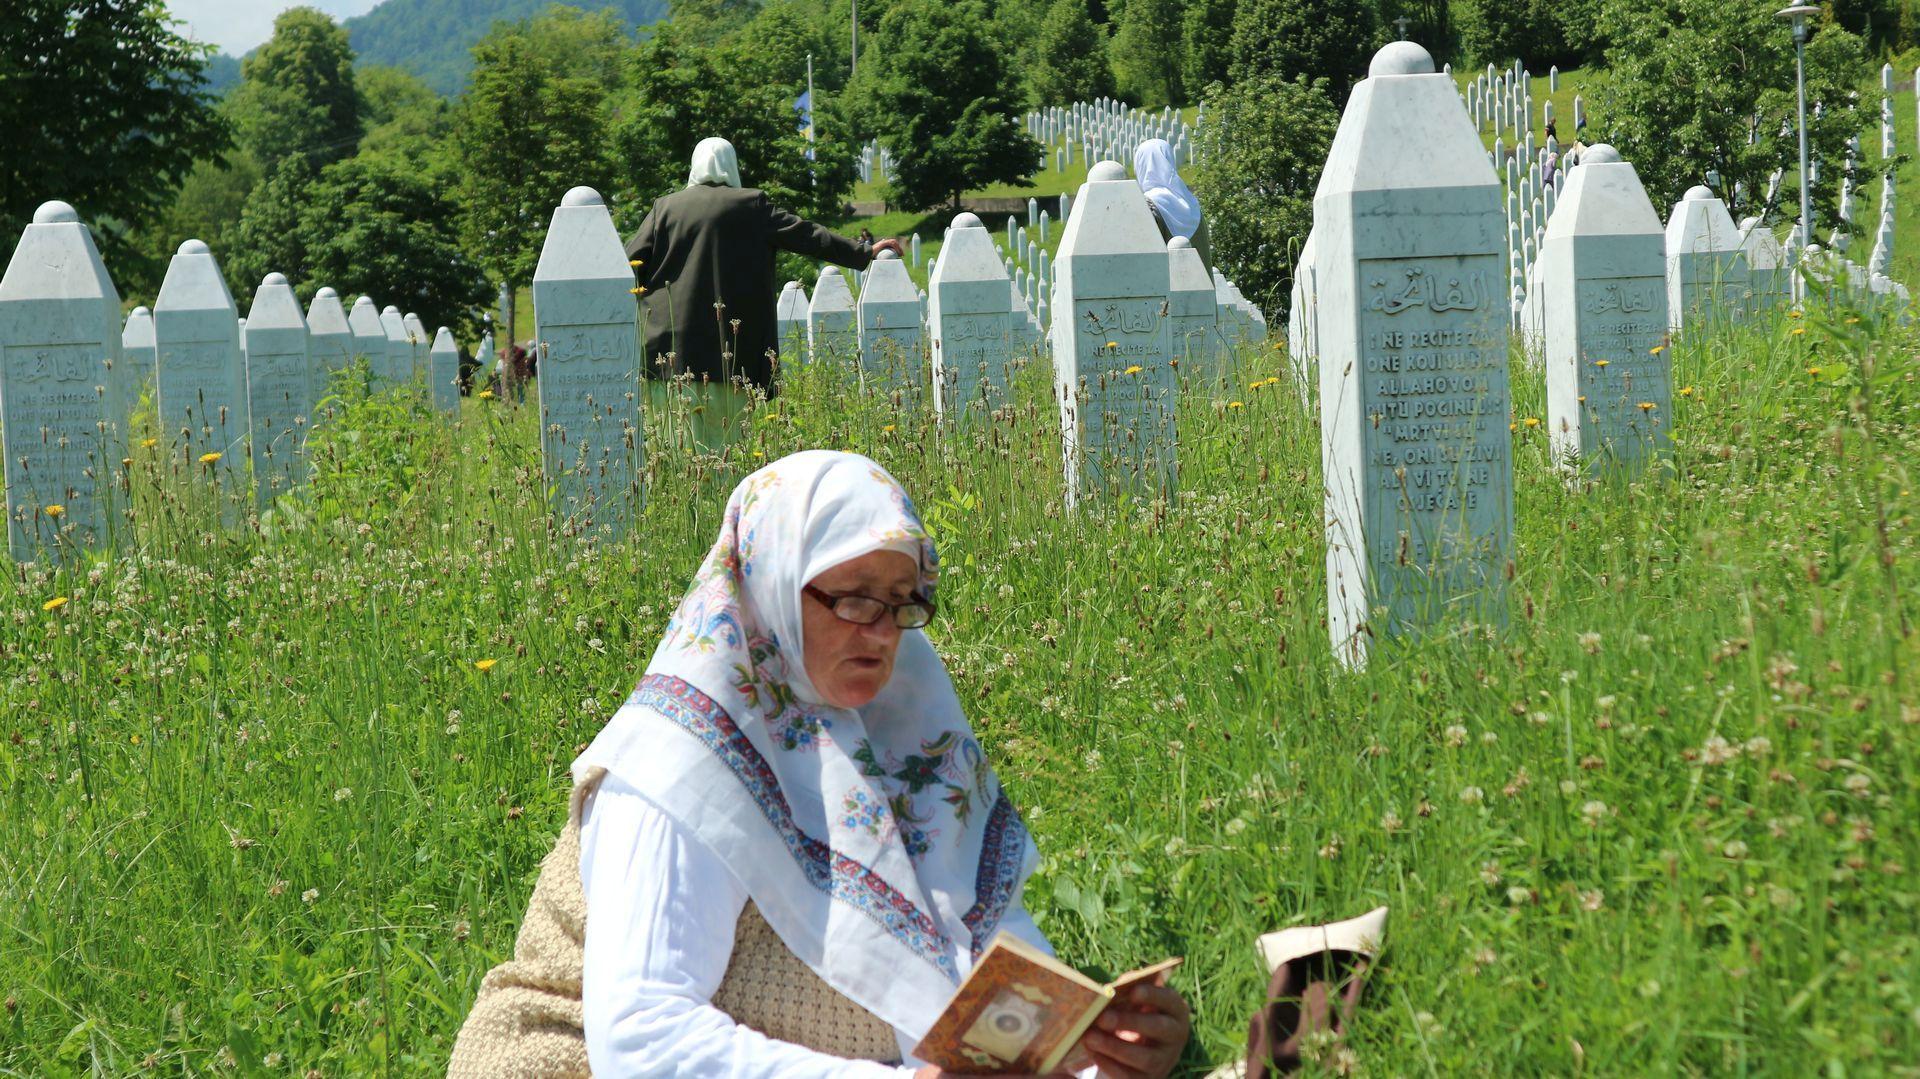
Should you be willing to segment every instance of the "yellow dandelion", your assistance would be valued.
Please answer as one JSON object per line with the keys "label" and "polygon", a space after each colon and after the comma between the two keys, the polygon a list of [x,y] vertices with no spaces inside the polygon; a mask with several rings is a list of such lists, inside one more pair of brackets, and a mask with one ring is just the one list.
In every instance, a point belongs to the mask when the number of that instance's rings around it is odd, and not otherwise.
{"label": "yellow dandelion", "polygon": [[893,433],[896,429],[896,425],[892,424],[886,424],[882,429],[883,433]]}
{"label": "yellow dandelion", "polygon": [[151,448],[157,445],[158,439],[156,438],[150,437],[142,440],[141,445],[144,448]]}
{"label": "yellow dandelion", "polygon": [[1805,327],[1794,327],[1790,332],[1791,335],[1796,336],[1804,335],[1805,331]]}
{"label": "yellow dandelion", "polygon": [[1642,401],[1638,403],[1638,407],[1643,413],[1653,410],[1657,405],[1653,402]]}
{"label": "yellow dandelion", "polygon": [[648,290],[644,287],[636,287],[630,290],[630,293],[637,296],[645,294]]}
{"label": "yellow dandelion", "polygon": [[129,743],[136,746],[140,745],[142,741],[142,737],[137,731],[129,735]]}
{"label": "yellow dandelion", "polygon": [[487,658],[474,661],[474,668],[483,673],[490,671],[497,664],[498,660],[493,658]]}
{"label": "yellow dandelion", "polygon": [[45,601],[42,605],[43,612],[51,612],[60,609],[69,603],[69,598],[65,596],[57,596]]}
{"label": "yellow dandelion", "polygon": [[1117,341],[1108,341],[1105,345],[1106,348],[1111,349],[1116,349],[1118,345]]}
{"label": "yellow dandelion", "polygon": [[752,456],[757,459],[761,459],[765,457],[765,452],[757,450],[753,452]]}
{"label": "yellow dandelion", "polygon": [[199,458],[199,462],[204,465],[210,465],[217,462],[222,458],[223,454],[217,451],[203,453]]}
{"label": "yellow dandelion", "polygon": [[1678,392],[1681,397],[1692,397],[1696,389],[1692,386],[1687,386],[1682,388]]}
{"label": "yellow dandelion", "polygon": [[1127,367],[1123,373],[1126,375],[1132,375],[1140,373],[1143,369],[1142,365],[1135,364]]}
{"label": "yellow dandelion", "polygon": [[1509,432],[1517,432],[1519,426],[1515,423],[1510,422],[1509,427]]}
{"label": "yellow dandelion", "polygon": [[1587,399],[1586,395],[1582,394],[1577,397],[1577,402],[1582,404],[1586,403]]}
{"label": "yellow dandelion", "polygon": [[1822,368],[1819,366],[1811,366],[1806,369],[1809,376],[1816,377],[1820,376],[1822,372]]}
{"label": "yellow dandelion", "polygon": [[1595,366],[1602,368],[1604,368],[1610,365],[1610,360],[1601,359],[1601,360],[1594,361]]}
{"label": "yellow dandelion", "polygon": [[1536,417],[1529,416],[1524,418],[1523,422],[1526,427],[1531,428],[1539,427],[1540,420]]}
{"label": "yellow dandelion", "polygon": [[1264,380],[1264,385],[1273,385],[1279,383],[1280,379],[1276,376],[1271,376]]}
{"label": "yellow dandelion", "polygon": [[1845,319],[1845,324],[1850,325],[1858,324],[1861,320],[1856,316],[1854,317],[1849,317]]}
{"label": "yellow dandelion", "polygon": [[1799,319],[1803,317],[1803,313],[1797,309],[1790,309],[1788,312],[1788,317],[1795,319]]}
{"label": "yellow dandelion", "polygon": [[58,518],[64,515],[66,511],[64,505],[56,504],[49,504],[42,509],[45,515],[51,518]]}
{"label": "yellow dandelion", "polygon": [[1248,384],[1248,390],[1256,390],[1260,388],[1264,385],[1264,382],[1260,380],[1256,380]]}
{"label": "yellow dandelion", "polygon": [[636,260],[630,260],[629,265],[634,268],[638,268],[644,265],[643,260]]}
{"label": "yellow dandelion", "polygon": [[1239,409],[1244,408],[1244,402],[1239,400],[1234,400],[1229,402],[1228,407],[1231,409]]}
{"label": "yellow dandelion", "polygon": [[492,390],[483,390],[477,395],[480,400],[489,400],[494,399],[495,395]]}
{"label": "yellow dandelion", "polygon": [[1649,350],[1649,355],[1659,355],[1665,350],[1666,346],[1664,343],[1653,347]]}

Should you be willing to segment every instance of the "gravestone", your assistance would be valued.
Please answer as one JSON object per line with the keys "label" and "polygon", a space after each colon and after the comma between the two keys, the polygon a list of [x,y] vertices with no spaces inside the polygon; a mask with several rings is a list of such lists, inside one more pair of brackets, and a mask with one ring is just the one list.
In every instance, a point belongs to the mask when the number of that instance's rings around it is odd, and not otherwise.
{"label": "gravestone", "polygon": [[641,349],[632,270],[603,198],[591,187],[570,189],[553,215],[533,281],[536,333],[541,349],[537,382],[542,432],[544,477],[552,493],[552,508],[567,533],[603,529],[617,537],[629,526],[640,502],[644,450],[640,393]]}
{"label": "gravestone", "polygon": [[1318,267],[1315,261],[1315,234],[1310,230],[1301,248],[1293,273],[1289,307],[1287,348],[1290,368],[1303,404],[1311,405],[1318,389],[1317,342]]}
{"label": "gravestone", "polygon": [[354,350],[353,332],[336,291],[330,287],[323,287],[316,292],[307,312],[311,372],[315,397],[314,414],[310,416],[310,424],[322,423],[333,409],[327,400],[333,395],[335,377],[350,366]]}
{"label": "gravestone", "polygon": [[1103,501],[1120,492],[1171,495],[1177,480],[1175,441],[1176,368],[1172,367],[1167,309],[1170,272],[1166,249],[1144,196],[1119,162],[1103,161],[1094,165],[1075,199],[1075,213],[1067,220],[1054,264],[1051,337],[1056,395],[1061,411],[1068,507],[1083,497]]}
{"label": "gravestone", "polygon": [[858,346],[853,295],[842,272],[836,267],[828,266],[822,269],[809,303],[808,314],[808,349],[811,363],[851,360],[857,355]]}
{"label": "gravestone", "polygon": [[1504,296],[1506,241],[1501,188],[1452,84],[1422,47],[1402,40],[1380,50],[1348,100],[1314,202],[1315,261],[1319,268],[1319,367],[1330,630],[1335,655],[1350,666],[1365,664],[1371,641],[1465,619],[1495,623],[1503,617],[1502,582],[1511,543],[1513,515],[1507,374],[1508,312]]}
{"label": "gravestone", "polygon": [[416,313],[406,313],[403,318],[403,325],[407,333],[410,346],[411,358],[410,378],[419,378],[425,381],[430,372],[430,353],[433,339],[425,329],[424,323]]}
{"label": "gravestone", "polygon": [[409,384],[413,374],[413,351],[403,316],[396,306],[390,305],[381,310],[380,321],[387,340],[386,363],[374,381],[375,391],[389,389]]}
{"label": "gravestone", "polygon": [[252,432],[250,452],[257,503],[264,507],[306,479],[305,439],[316,396],[306,321],[286,276],[270,272],[256,291],[243,331]]}
{"label": "gravestone", "polygon": [[1174,236],[1167,243],[1169,270],[1168,312],[1170,355],[1177,360],[1189,385],[1200,387],[1217,387],[1230,373],[1220,361],[1218,342],[1218,308],[1213,283],[1199,253],[1185,236]]}
{"label": "gravestone", "polygon": [[1706,186],[1695,186],[1675,206],[1665,228],[1669,328],[1675,331],[1738,318],[1743,308],[1744,295],[1749,286],[1749,274],[1739,232],[1722,201]]}
{"label": "gravestone", "polygon": [[105,544],[112,521],[111,489],[126,443],[120,299],[87,227],[70,204],[54,201],[39,206],[0,278],[0,415],[9,552],[19,562],[76,553]]}
{"label": "gravestone", "polygon": [[1636,469],[1667,449],[1671,415],[1671,359],[1664,345],[1667,330],[1664,228],[1632,165],[1607,144],[1595,144],[1570,177],[1564,198],[1548,225],[1543,274],[1547,419],[1555,460],[1592,466],[1610,462]]}
{"label": "gravestone", "polygon": [[1755,312],[1769,311],[1792,298],[1792,269],[1788,262],[1786,251],[1767,226],[1756,217],[1741,225],[1741,249],[1747,261],[1752,305]]}
{"label": "gravestone", "polygon": [[[122,334],[122,351],[119,407],[131,414],[144,400],[148,403],[147,413],[151,415],[157,352],[151,310],[145,306],[137,306],[129,313]],[[124,441],[131,442],[133,435],[127,419],[123,417],[115,420]]]}
{"label": "gravestone", "polygon": [[991,235],[976,215],[964,212],[955,218],[929,280],[927,321],[931,338],[931,367],[936,411],[944,417],[957,418],[989,411],[1005,401],[1011,371],[1025,332],[1016,335],[1009,278],[996,252]]}
{"label": "gravestone", "polygon": [[857,308],[862,381],[872,392],[900,394],[900,403],[910,405],[919,400],[925,378],[926,365],[921,352],[922,335],[918,295],[904,264],[893,251],[884,251],[869,267],[866,285],[859,297]]}
{"label": "gravestone", "polygon": [[789,280],[784,286],[776,304],[777,345],[781,360],[786,363],[800,364],[806,362],[807,304],[806,293],[798,281]]}
{"label": "gravestone", "polygon": [[244,365],[241,355],[235,304],[213,255],[205,243],[188,239],[172,259],[154,306],[157,353],[156,379],[161,446],[191,470],[199,470],[202,456],[215,453],[221,455],[205,468],[230,490],[236,490],[246,477],[245,445],[250,429]]}
{"label": "gravestone", "polygon": [[449,328],[442,325],[437,331],[430,350],[430,379],[431,403],[436,410],[451,415],[458,415],[460,400],[460,359],[459,348]]}
{"label": "gravestone", "polygon": [[364,362],[367,366],[367,377],[369,389],[376,385],[376,372],[383,372],[387,366],[388,342],[378,306],[372,298],[362,295],[356,299],[348,314],[348,321],[352,336],[352,348],[356,362]]}

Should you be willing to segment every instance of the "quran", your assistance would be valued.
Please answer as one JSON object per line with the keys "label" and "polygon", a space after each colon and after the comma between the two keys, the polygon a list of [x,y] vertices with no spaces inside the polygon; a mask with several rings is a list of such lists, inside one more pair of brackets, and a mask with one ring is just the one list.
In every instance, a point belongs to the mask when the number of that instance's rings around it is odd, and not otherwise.
{"label": "quran", "polygon": [[1042,1075],[1056,1071],[1076,1048],[1083,1034],[1110,1003],[1139,984],[1164,984],[1166,975],[1183,961],[1177,957],[1128,973],[1104,986],[1002,931],[994,940],[912,1055],[956,1074],[1016,1073]]}

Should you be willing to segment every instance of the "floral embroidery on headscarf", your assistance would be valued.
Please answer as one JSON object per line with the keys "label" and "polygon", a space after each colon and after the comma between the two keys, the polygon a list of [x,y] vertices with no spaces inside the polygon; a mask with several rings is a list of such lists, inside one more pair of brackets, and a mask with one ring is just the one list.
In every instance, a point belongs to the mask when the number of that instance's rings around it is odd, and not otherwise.
{"label": "floral embroidery on headscarf", "polygon": [[747,650],[749,664],[734,664],[733,688],[754,706],[762,709],[769,730],[779,741],[781,748],[791,751],[816,749],[827,738],[832,720],[799,700],[786,680],[774,672],[773,667],[783,663],[776,641],[769,637],[757,635],[749,640]]}

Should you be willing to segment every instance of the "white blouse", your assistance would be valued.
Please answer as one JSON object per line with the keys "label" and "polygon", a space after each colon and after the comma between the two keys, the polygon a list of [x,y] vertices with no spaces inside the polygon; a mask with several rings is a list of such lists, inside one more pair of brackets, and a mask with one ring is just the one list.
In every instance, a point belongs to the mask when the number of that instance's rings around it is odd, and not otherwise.
{"label": "white blouse", "polygon": [[[609,773],[584,803],[581,837],[581,873],[588,911],[584,948],[582,996],[585,1038],[592,1072],[602,1076],[681,1076],[707,1079],[908,1079],[915,1069],[908,1053],[914,1042],[896,1030],[905,1067],[841,1059],[773,1039],[737,1023],[710,1003],[729,965],[738,920],[750,895],[721,858],[689,835],[638,791]],[[1003,916],[1002,928],[1052,955],[1052,949],[1017,898]]]}

